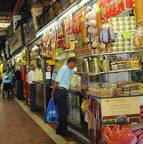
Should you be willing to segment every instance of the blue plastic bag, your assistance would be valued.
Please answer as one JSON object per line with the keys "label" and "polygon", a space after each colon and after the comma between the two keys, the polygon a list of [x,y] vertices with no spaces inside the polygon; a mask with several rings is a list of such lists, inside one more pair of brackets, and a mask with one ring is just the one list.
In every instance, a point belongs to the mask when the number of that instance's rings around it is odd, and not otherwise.
{"label": "blue plastic bag", "polygon": [[57,123],[58,122],[58,118],[59,116],[58,111],[55,104],[54,100],[50,99],[49,103],[46,110],[45,117],[45,123]]}

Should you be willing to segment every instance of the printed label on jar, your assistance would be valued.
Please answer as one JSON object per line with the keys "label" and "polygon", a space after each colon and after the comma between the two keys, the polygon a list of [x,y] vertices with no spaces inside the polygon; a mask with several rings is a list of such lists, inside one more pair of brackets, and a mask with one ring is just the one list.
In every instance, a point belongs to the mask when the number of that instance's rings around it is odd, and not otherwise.
{"label": "printed label on jar", "polygon": [[113,52],[118,52],[119,51],[118,47],[112,47]]}
{"label": "printed label on jar", "polygon": [[130,46],[123,47],[125,48],[125,51],[130,51]]}
{"label": "printed label on jar", "polygon": [[121,52],[125,51],[124,47],[119,47],[119,52]]}
{"label": "printed label on jar", "polygon": [[119,42],[118,45],[118,47],[124,47],[124,42]]}

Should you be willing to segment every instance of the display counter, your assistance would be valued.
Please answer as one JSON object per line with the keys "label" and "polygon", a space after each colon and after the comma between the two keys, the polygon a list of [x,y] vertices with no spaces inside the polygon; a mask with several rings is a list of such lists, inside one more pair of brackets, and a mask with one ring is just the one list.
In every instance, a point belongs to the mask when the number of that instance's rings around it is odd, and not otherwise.
{"label": "display counter", "polygon": [[81,127],[81,109],[82,97],[82,93],[79,91],[74,91],[70,90],[68,96],[68,103],[69,109],[68,107],[69,111],[69,114],[68,121],[73,124],[79,127]]}
{"label": "display counter", "polygon": [[110,144],[115,144],[132,143],[137,144],[137,142],[141,139],[140,135],[143,133],[137,134],[137,133],[143,129],[143,125],[140,120],[141,120],[141,108],[143,96],[134,96],[114,97],[101,97],[90,95],[88,95],[88,127],[89,137],[92,142],[98,144],[103,144],[101,143]]}
{"label": "display counter", "polygon": [[42,109],[44,109],[44,86],[43,82],[39,82],[37,83],[36,84],[36,105]]}
{"label": "display counter", "polygon": [[24,93],[24,94],[26,98],[26,104],[29,104],[31,102],[29,101],[30,95],[30,90],[28,82],[24,81],[23,83],[23,87],[24,91],[23,89]]}
{"label": "display counter", "polygon": [[87,135],[88,137],[88,124],[89,123],[85,122],[85,115],[81,108],[83,97],[82,91],[80,90],[69,90],[68,99],[67,97],[68,103],[68,124],[77,131],[79,131],[79,133],[88,138]]}

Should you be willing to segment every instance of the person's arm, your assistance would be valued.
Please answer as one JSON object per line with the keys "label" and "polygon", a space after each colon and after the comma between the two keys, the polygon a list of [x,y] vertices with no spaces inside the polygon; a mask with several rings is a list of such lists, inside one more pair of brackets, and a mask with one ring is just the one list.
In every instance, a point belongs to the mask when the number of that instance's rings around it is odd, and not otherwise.
{"label": "person's arm", "polygon": [[74,74],[79,75],[83,75],[83,72],[74,72]]}
{"label": "person's arm", "polygon": [[56,88],[57,88],[57,87],[59,83],[63,78],[65,71],[64,73],[64,69],[60,69],[56,77],[56,79],[54,83],[51,95],[52,97],[54,93]]}
{"label": "person's arm", "polygon": [[58,84],[59,83],[55,81],[53,87],[51,95],[53,95],[55,91],[56,87],[57,89]]}

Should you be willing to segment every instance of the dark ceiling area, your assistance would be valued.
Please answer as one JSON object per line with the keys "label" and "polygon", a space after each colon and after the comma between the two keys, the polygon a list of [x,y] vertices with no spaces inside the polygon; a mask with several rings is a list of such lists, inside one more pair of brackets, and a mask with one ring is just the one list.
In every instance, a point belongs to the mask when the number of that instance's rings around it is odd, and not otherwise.
{"label": "dark ceiling area", "polygon": [[2,21],[8,21],[9,17],[13,16],[12,15],[12,11],[13,12],[17,2],[17,0],[1,0],[0,3],[0,21],[4,20]]}
{"label": "dark ceiling area", "polygon": [[[22,19],[26,19],[25,20],[29,18],[30,6],[30,2],[33,0],[0,0],[0,23],[11,23],[12,25],[12,19],[13,15],[22,15]],[[7,38],[7,35],[3,34],[1,34],[0,37],[0,52],[1,50],[4,46],[4,44]],[[8,29],[9,28],[4,28],[0,27],[0,33],[4,32],[2,31],[7,31]]]}

